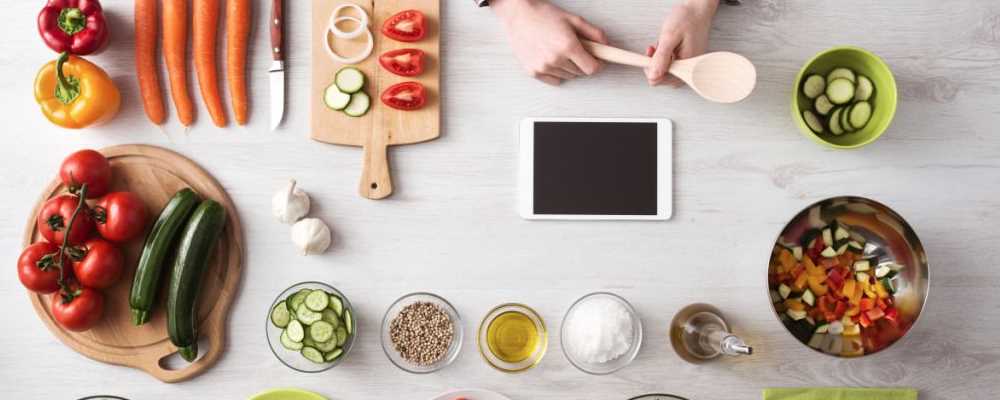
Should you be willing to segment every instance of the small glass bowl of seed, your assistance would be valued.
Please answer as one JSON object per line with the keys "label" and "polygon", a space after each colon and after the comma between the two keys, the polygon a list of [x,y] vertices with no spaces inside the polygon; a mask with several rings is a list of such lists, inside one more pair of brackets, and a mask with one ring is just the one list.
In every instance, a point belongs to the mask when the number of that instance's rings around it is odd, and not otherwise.
{"label": "small glass bowl of seed", "polygon": [[321,282],[302,282],[288,288],[278,295],[268,310],[266,326],[266,334],[271,351],[280,362],[296,371],[308,373],[322,372],[340,364],[348,356],[357,335],[357,323],[352,305],[345,295],[333,287]]}
{"label": "small glass bowl of seed", "polygon": [[381,331],[381,344],[386,355],[393,364],[405,371],[416,374],[425,374],[437,371],[452,363],[459,355],[463,339],[463,331],[460,316],[453,306],[443,298],[432,293],[418,292],[405,295],[397,300],[388,308],[383,319]]}

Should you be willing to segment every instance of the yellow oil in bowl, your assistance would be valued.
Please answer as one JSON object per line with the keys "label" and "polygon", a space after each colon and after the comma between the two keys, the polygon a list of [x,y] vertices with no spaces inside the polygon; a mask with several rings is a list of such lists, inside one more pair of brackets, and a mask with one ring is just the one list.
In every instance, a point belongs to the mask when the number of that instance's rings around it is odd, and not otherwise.
{"label": "yellow oil in bowl", "polygon": [[487,331],[487,345],[491,352],[502,361],[509,363],[518,363],[527,359],[534,353],[538,346],[540,334],[535,324],[529,316],[517,311],[507,311],[497,316],[489,325]]}

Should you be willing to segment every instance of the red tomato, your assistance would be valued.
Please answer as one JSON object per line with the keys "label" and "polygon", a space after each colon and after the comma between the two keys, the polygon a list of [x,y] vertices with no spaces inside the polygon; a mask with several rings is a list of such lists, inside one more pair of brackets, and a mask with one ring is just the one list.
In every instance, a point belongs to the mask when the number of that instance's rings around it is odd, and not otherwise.
{"label": "red tomato", "polygon": [[73,272],[79,283],[87,287],[98,289],[108,288],[115,284],[120,278],[124,269],[124,257],[121,251],[111,243],[99,238],[92,238],[83,245],[84,254],[82,259],[73,263]]}
{"label": "red tomato", "polygon": [[393,108],[401,110],[413,110],[421,108],[426,103],[426,98],[424,92],[424,87],[420,83],[411,81],[399,83],[391,86],[384,91],[381,96],[381,101],[386,105]]}
{"label": "red tomato", "polygon": [[426,35],[425,19],[424,14],[417,10],[406,10],[393,15],[384,22],[382,29],[383,34],[395,40],[403,42],[413,42],[421,40]]}
{"label": "red tomato", "polygon": [[[62,245],[67,228],[80,200],[79,196],[68,194],[63,194],[47,200],[37,217],[37,225],[40,232],[48,242]],[[92,236],[94,229],[94,222],[90,215],[90,210],[84,206],[77,215],[76,219],[72,226],[72,230],[69,234],[68,243],[74,245],[82,243]]]}
{"label": "red tomato", "polygon": [[[18,276],[22,284],[31,291],[39,293],[52,293],[59,289],[58,281],[60,276],[60,271],[56,264],[60,246],[47,242],[37,242],[24,249],[18,260]],[[69,258],[63,255],[62,263],[67,269],[71,266]]]}
{"label": "red tomato", "polygon": [[94,218],[96,222],[96,228],[103,238],[116,242],[124,242],[137,237],[143,233],[147,219],[147,211],[144,203],[138,196],[130,192],[112,192],[97,201],[94,208]]}
{"label": "red tomato", "polygon": [[61,165],[59,174],[62,182],[75,194],[81,185],[87,184],[87,198],[94,198],[102,196],[107,193],[111,185],[111,168],[107,159],[97,151],[88,149],[75,152],[68,156]]}
{"label": "red tomato", "polygon": [[406,48],[386,52],[379,57],[379,63],[387,70],[397,75],[410,77],[420,75],[424,69],[423,60],[424,52],[419,49]]}
{"label": "red tomato", "polygon": [[95,289],[81,286],[77,283],[71,283],[68,289],[59,291],[51,296],[51,311],[53,316],[60,325],[70,330],[79,332],[89,330],[102,318],[104,310],[104,299],[102,294]]}

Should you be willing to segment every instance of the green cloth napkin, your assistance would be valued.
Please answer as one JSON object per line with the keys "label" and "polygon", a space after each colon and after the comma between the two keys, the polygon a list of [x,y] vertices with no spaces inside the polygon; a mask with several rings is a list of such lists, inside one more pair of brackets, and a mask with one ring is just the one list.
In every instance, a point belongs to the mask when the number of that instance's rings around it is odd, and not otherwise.
{"label": "green cloth napkin", "polygon": [[763,391],[763,400],[915,400],[919,397],[917,390],[901,388],[768,388]]}

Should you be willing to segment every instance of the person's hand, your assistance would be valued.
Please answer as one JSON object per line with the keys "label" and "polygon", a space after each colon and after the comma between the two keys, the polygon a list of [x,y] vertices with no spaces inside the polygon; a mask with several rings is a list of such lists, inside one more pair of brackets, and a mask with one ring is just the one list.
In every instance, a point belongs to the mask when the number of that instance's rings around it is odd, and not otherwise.
{"label": "person's hand", "polygon": [[520,62],[534,78],[555,86],[565,80],[596,73],[602,68],[603,64],[585,50],[580,41],[580,37],[602,43],[607,43],[606,36],[602,30],[581,18],[543,0],[495,0],[490,3],[497,15],[502,19],[515,54]]}
{"label": "person's hand", "polygon": [[683,84],[679,79],[669,74],[669,68],[673,60],[690,58],[703,54],[707,49],[712,20],[718,6],[719,0],[687,0],[673,7],[662,24],[657,44],[647,47],[647,55],[653,58],[652,64],[644,70],[650,85],[668,84],[675,87],[679,87]]}

